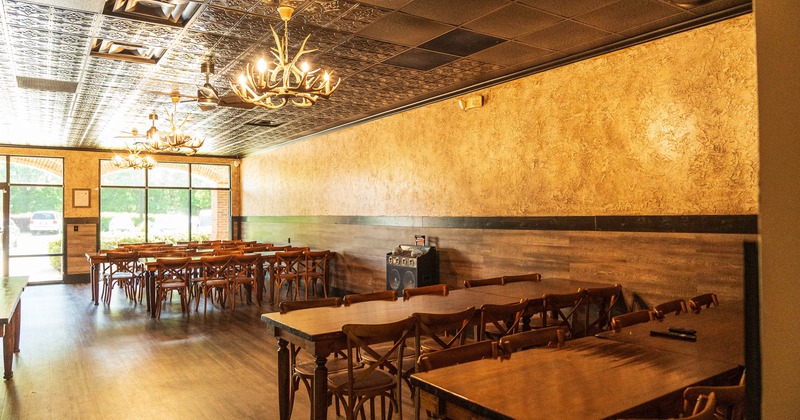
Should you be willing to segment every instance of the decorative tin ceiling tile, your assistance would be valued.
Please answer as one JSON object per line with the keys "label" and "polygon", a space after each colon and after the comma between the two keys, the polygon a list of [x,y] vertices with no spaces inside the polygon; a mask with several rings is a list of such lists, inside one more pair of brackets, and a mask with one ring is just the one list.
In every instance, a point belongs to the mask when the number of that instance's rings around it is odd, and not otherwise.
{"label": "decorative tin ceiling tile", "polygon": [[192,26],[192,30],[215,33],[221,35],[226,35],[239,21],[243,17],[243,13],[232,10],[213,7],[207,7],[196,20]]}

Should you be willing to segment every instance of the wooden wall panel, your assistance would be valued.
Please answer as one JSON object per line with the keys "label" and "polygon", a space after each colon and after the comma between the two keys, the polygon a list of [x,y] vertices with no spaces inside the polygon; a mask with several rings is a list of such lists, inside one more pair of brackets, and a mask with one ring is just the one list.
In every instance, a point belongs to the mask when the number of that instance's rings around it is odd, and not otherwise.
{"label": "wooden wall panel", "polygon": [[96,241],[97,235],[97,224],[66,224],[66,234],[67,248],[65,256],[66,262],[66,275],[83,274],[89,274],[90,268],[84,253],[96,251],[97,247]]}
{"label": "wooden wall panel", "polygon": [[629,304],[635,295],[646,304],[651,305],[677,297],[686,298],[709,291],[715,291],[722,300],[741,300],[743,296],[743,241],[756,239],[756,235],[724,234],[503,230],[428,228],[336,224],[286,223],[264,223],[245,221],[243,227],[245,238],[284,244],[291,236],[292,244],[332,250],[338,253],[332,268],[331,286],[353,292],[367,292],[385,289],[385,254],[400,243],[413,243],[414,234],[425,234],[439,250],[441,282],[459,289],[465,280],[536,271],[548,277],[623,284]]}

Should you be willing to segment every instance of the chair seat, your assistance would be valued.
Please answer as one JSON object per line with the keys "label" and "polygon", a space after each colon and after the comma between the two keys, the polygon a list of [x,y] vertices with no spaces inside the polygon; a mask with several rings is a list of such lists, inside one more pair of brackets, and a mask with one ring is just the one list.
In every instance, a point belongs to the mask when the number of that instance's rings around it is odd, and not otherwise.
{"label": "chair seat", "polygon": [[[328,359],[326,363],[326,367],[329,373],[330,374],[342,371],[347,371],[348,367],[348,361],[344,358],[337,357]],[[316,362],[312,359],[307,361],[299,362],[295,365],[295,373],[308,377],[313,377],[316,366]]]}
{"label": "chair seat", "polygon": [[227,286],[228,282],[226,279],[208,279],[210,280],[206,280],[202,283],[209,287],[222,287]]}
{"label": "chair seat", "polygon": [[164,289],[178,289],[186,287],[185,283],[181,281],[182,282],[166,282],[161,284],[161,288]]}
{"label": "chair seat", "polygon": [[533,317],[530,322],[530,327],[533,329],[538,329],[556,326],[564,326],[569,325],[567,321],[560,319],[554,319],[548,316],[546,324],[543,322],[545,318],[540,317]]}
{"label": "chair seat", "polygon": [[[396,384],[395,377],[388,372],[376,369],[365,377],[355,382],[353,390],[357,393],[361,393],[368,390],[394,387]],[[345,370],[329,374],[328,379],[329,385],[334,388],[346,387],[348,382],[348,371]],[[354,370],[354,375],[358,375],[360,369]]]}

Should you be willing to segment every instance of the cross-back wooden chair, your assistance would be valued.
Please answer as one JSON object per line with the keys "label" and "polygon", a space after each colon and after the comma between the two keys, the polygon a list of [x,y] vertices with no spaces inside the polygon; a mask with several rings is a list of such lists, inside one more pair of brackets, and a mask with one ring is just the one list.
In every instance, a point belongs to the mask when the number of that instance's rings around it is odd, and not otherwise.
{"label": "cross-back wooden chair", "polygon": [[[249,302],[257,287],[257,282],[263,280],[258,278],[259,266],[262,262],[260,254],[244,254],[242,255],[233,255],[231,261],[231,266],[229,278],[230,291],[232,304],[232,309],[235,309],[237,292],[241,293],[243,285],[247,294],[247,301]],[[260,301],[256,298],[256,304],[260,308]]]}
{"label": "cross-back wooden chair", "polygon": [[494,285],[503,285],[503,277],[494,277],[492,278],[479,279],[469,280],[465,280],[463,284],[465,288],[470,288],[483,286]]}
{"label": "cross-back wooden chair", "polygon": [[411,315],[417,320],[415,338],[416,336],[416,350],[418,354],[441,350],[462,345],[466,342],[468,332],[470,328],[475,322],[476,308],[473,306],[457,312],[447,313],[415,313]]}
{"label": "cross-back wooden chair", "polygon": [[506,284],[520,282],[536,282],[541,281],[541,274],[537,273],[530,273],[528,274],[515,275],[507,276],[502,276],[503,284]]}
{"label": "cross-back wooden chair", "polygon": [[[296,393],[301,382],[306,389],[310,400],[312,394],[314,375],[314,371],[316,367],[316,362],[312,357],[307,357],[305,361],[299,358],[301,348],[292,343],[289,348],[290,352],[290,365],[292,368],[292,378],[290,382],[289,409],[290,418],[293,407]],[[302,301],[284,301],[279,304],[280,312],[283,314],[297,310],[324,307],[339,307],[342,303],[340,298],[329,298],[317,299]],[[328,358],[326,366],[329,373],[342,371],[347,369],[347,360],[342,357]]]}
{"label": "cross-back wooden chair", "polygon": [[[381,397],[381,418],[386,418],[384,410],[386,397],[390,401],[389,409],[398,414],[402,420],[402,368],[396,365],[396,360],[402,360],[403,349],[406,345],[406,340],[414,336],[415,319],[410,317],[403,320],[384,324],[347,324],[341,328],[347,339],[348,371],[329,374],[329,388],[335,398],[339,400],[346,409],[347,420],[353,420],[359,412],[365,417],[364,403],[370,402],[371,414],[374,419],[375,398]],[[373,360],[360,367],[356,366],[355,351],[370,355]],[[392,345],[379,351],[375,350],[374,344],[391,342]],[[394,361],[390,356],[394,353]]]}
{"label": "cross-back wooden chair", "polygon": [[156,258],[156,269],[157,273],[156,282],[156,317],[160,318],[163,302],[168,292],[177,292],[180,297],[182,311],[189,315],[188,298],[188,292],[190,271],[187,269],[192,259],[187,257],[166,257],[166,258]]}
{"label": "cross-back wooden chair", "polygon": [[626,327],[642,323],[650,322],[656,319],[655,313],[650,310],[640,310],[638,311],[630,312],[613,317],[611,323],[612,329],[616,332],[620,332],[625,327]]}
{"label": "cross-back wooden chair", "polygon": [[139,286],[144,283],[144,273],[142,268],[138,261],[138,253],[135,251],[111,251],[106,254],[108,259],[108,266],[105,275],[105,282],[103,290],[104,303],[111,304],[111,296],[114,286],[118,285],[122,288],[129,299],[136,301]]}
{"label": "cross-back wooden chair", "polygon": [[[484,359],[497,359],[500,355],[498,348],[498,343],[494,341],[485,340],[443,350],[431,353],[421,354],[417,362],[417,372],[426,372],[438,369]],[[427,412],[427,418],[442,418],[438,402],[430,399],[422,400],[420,396],[420,390],[417,388],[414,395],[415,405],[415,418],[419,419],[426,418],[419,415],[423,409]]]}
{"label": "cross-back wooden chair", "polygon": [[281,290],[284,284],[288,285],[286,294],[287,300],[292,294],[292,288],[294,285],[294,294],[291,300],[295,300],[299,297],[298,288],[299,283],[303,278],[305,257],[302,251],[283,251],[276,252],[273,272],[275,278],[270,280],[275,283],[275,289],[278,296],[276,302],[280,303]]}
{"label": "cross-back wooden chair", "polygon": [[579,337],[580,336],[576,330],[575,320],[585,297],[585,290],[580,290],[574,293],[554,294],[547,294],[543,295],[545,314],[545,326],[561,326],[566,328],[570,339]]}
{"label": "cross-back wooden chair", "polygon": [[229,255],[222,255],[220,256],[205,256],[200,258],[201,268],[199,277],[191,279],[194,286],[195,298],[195,311],[198,312],[200,297],[203,296],[204,304],[204,317],[206,314],[209,297],[213,299],[214,292],[217,292],[217,297],[220,307],[224,308],[229,295],[229,282],[230,272],[232,268],[230,263],[233,257]]}
{"label": "cross-back wooden chair", "polygon": [[694,313],[699,314],[703,307],[708,308],[712,306],[718,306],[718,301],[716,293],[707,293],[692,298],[688,300],[689,309],[693,311]]}
{"label": "cross-back wooden chair", "polygon": [[397,292],[394,290],[386,290],[386,291],[358,294],[352,294],[344,296],[343,303],[346,307],[356,303],[371,301],[397,301]]}
{"label": "cross-back wooden chair", "polygon": [[715,394],[716,398],[716,419],[737,420],[742,420],[744,416],[744,401],[745,393],[744,376],[739,385],[733,386],[693,386],[686,389],[683,394],[684,400],[684,413],[688,413],[693,407],[697,408],[697,403],[700,398],[705,395]]}
{"label": "cross-back wooden chair", "polygon": [[495,341],[499,340],[503,336],[517,332],[524,313],[528,304],[528,299],[521,299],[519,302],[505,305],[487,304],[482,305],[480,311],[480,320],[478,326],[478,340],[489,339]]}
{"label": "cross-back wooden chair", "polygon": [[305,259],[303,279],[305,288],[305,300],[309,299],[309,291],[311,291],[311,296],[316,298],[317,292],[317,283],[321,283],[323,296],[328,298],[328,262],[330,258],[330,251],[326,250],[324,251],[304,251]]}
{"label": "cross-back wooden chair", "polygon": [[656,316],[660,319],[671,313],[677,316],[682,313],[687,312],[687,305],[683,299],[676,299],[656,305],[653,309]]}
{"label": "cross-back wooden chair", "polygon": [[447,296],[449,292],[448,288],[446,284],[436,284],[434,285],[426,286],[414,288],[404,289],[403,292],[403,300],[405,301],[410,299],[415,296],[426,295],[430,295]]}
{"label": "cross-back wooden chair", "polygon": [[217,248],[219,249],[214,249],[213,254],[213,255],[222,256],[227,256],[242,255],[244,254],[244,250],[236,248]]}
{"label": "cross-back wooden chair", "polygon": [[584,326],[585,324],[585,331],[584,335],[593,335],[600,332],[609,330],[611,327],[611,320],[615,306],[622,297],[622,286],[618,284],[613,285],[615,286],[583,289],[586,294],[584,298],[586,305]]}

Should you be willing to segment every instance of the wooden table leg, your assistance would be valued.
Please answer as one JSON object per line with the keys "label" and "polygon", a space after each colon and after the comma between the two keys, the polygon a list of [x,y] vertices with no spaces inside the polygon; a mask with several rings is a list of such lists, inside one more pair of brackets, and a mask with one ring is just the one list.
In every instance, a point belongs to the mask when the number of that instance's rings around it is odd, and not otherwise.
{"label": "wooden table leg", "polygon": [[323,420],[327,419],[328,371],[326,365],[327,357],[317,356],[315,360],[316,362],[316,366],[314,372],[312,408],[312,418],[319,420]]}
{"label": "wooden table leg", "polygon": [[274,294],[275,290],[274,285],[274,269],[273,264],[272,262],[268,262],[268,269],[267,271],[269,275],[270,292],[269,303],[272,306],[275,302]]}
{"label": "wooden table leg", "polygon": [[262,263],[256,264],[256,271],[255,275],[256,283],[256,298],[260,305],[263,298],[264,285],[265,279],[265,274],[264,268]]}
{"label": "wooden table leg", "polygon": [[22,304],[20,299],[17,304],[14,316],[11,321],[14,326],[14,352],[16,353],[20,352],[20,347],[19,342],[20,344],[21,318],[21,308]]}
{"label": "wooden table leg", "polygon": [[4,327],[3,340],[3,345],[4,379],[12,379],[13,375],[12,366],[13,356],[14,350],[16,346],[15,341],[15,337],[17,337],[18,313],[19,305],[8,322]]}
{"label": "wooden table leg", "polygon": [[100,264],[92,264],[90,278],[92,293],[92,298],[95,306],[99,304],[99,288]]}
{"label": "wooden table leg", "polygon": [[150,318],[155,318],[156,314],[155,289],[155,283],[154,272],[148,270],[145,275],[146,279],[147,305],[147,309],[150,314]]}
{"label": "wooden table leg", "polygon": [[278,339],[278,388],[279,410],[281,420],[289,420],[291,415],[290,398],[289,394],[290,392],[290,361],[288,345],[287,341],[282,339]]}

